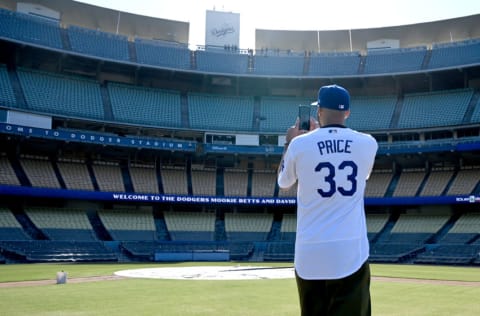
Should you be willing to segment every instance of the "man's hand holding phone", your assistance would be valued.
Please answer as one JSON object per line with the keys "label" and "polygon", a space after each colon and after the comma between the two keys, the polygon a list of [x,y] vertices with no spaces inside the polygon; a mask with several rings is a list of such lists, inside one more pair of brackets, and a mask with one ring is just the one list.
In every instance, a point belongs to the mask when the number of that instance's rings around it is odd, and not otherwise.
{"label": "man's hand holding phone", "polygon": [[319,127],[319,123],[312,117],[310,115],[311,106],[299,106],[299,114],[294,125],[290,127],[287,131],[286,138],[286,144],[288,145],[292,139],[299,135],[303,134],[307,132],[315,129]]}

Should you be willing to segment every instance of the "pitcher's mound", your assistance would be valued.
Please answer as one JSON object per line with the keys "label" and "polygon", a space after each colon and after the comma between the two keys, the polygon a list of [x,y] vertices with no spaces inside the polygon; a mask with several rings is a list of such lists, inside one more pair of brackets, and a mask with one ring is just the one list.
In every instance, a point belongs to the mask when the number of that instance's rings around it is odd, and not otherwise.
{"label": "pitcher's mound", "polygon": [[128,270],[118,271],[114,274],[118,276],[137,278],[172,279],[205,280],[246,280],[269,279],[279,279],[294,278],[294,271],[293,267],[237,266],[200,266],[196,267],[180,267],[158,268],[151,268]]}

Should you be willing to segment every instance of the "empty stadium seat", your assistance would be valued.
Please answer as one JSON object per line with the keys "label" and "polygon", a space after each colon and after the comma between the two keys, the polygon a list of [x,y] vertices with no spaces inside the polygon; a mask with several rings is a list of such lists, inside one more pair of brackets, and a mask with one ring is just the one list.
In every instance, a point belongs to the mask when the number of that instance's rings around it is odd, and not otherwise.
{"label": "empty stadium seat", "polygon": [[480,245],[440,245],[433,247],[423,253],[418,254],[414,261],[415,263],[432,264],[466,265],[472,263],[477,256],[480,251]]}
{"label": "empty stadium seat", "polygon": [[[295,120],[298,115],[298,105],[309,105],[313,100],[305,98],[281,97],[262,97],[261,101],[260,114],[262,120],[260,120],[260,130],[267,132],[280,132],[284,133],[295,121]],[[313,106],[312,108],[312,116],[315,116]]]}
{"label": "empty stadium seat", "polygon": [[168,44],[164,42],[139,38],[135,38],[135,44],[137,60],[140,63],[174,69],[190,69],[191,51],[185,46]]}
{"label": "empty stadium seat", "polygon": [[273,171],[263,170],[265,171],[259,170],[255,170],[252,175],[252,196],[259,197],[273,197],[274,192],[276,184],[276,178],[277,174]]}
{"label": "empty stadium seat", "polygon": [[308,76],[337,76],[354,75],[358,74],[358,71],[360,63],[360,52],[342,52],[340,53],[327,53],[315,54],[310,57]]}
{"label": "empty stadium seat", "polygon": [[182,167],[164,166],[162,165],[161,171],[161,175],[164,192],[166,194],[171,194],[188,195],[188,186],[186,168]]}
{"label": "empty stadium seat", "polygon": [[235,53],[224,52],[220,52],[197,50],[196,53],[196,61],[197,69],[203,72],[222,73],[239,74],[243,74],[247,73],[248,69],[248,55]]}
{"label": "empty stadium seat", "polygon": [[91,242],[79,241],[56,241],[37,240],[33,241],[0,241],[0,248],[15,254],[26,262],[89,262],[112,261],[118,261],[116,254],[111,250],[106,247],[103,243],[95,241]]}
{"label": "empty stadium seat", "polygon": [[465,167],[458,171],[449,188],[446,194],[449,195],[470,195],[473,191],[479,182],[480,176],[480,167],[476,166],[470,167]]}
{"label": "empty stadium seat", "polygon": [[421,70],[424,58],[427,51],[427,47],[423,46],[422,47],[402,48],[397,49],[371,50],[368,51],[365,61],[364,74],[386,74],[417,71]]}
{"label": "empty stadium seat", "polygon": [[125,192],[125,187],[121,170],[120,166],[115,162],[98,161],[94,161],[92,168],[100,191],[113,192]]}
{"label": "empty stadium seat", "polygon": [[76,190],[82,190],[93,191],[94,187],[89,173],[88,168],[84,161],[79,160],[65,159],[60,159],[57,163],[58,168],[67,189]]}
{"label": "empty stadium seat", "polygon": [[24,240],[30,240],[31,238],[26,234],[21,225],[14,216],[8,208],[0,207],[0,241]]}
{"label": "empty stadium seat", "polygon": [[436,92],[422,93],[406,94],[404,98],[402,110],[400,114],[398,125],[399,128],[423,128],[437,126],[442,126],[458,125],[462,123],[468,105],[472,97],[473,93],[473,89],[460,89],[458,90],[442,91]]}
{"label": "empty stadium seat", "polygon": [[152,211],[147,209],[139,209],[117,208],[119,209],[105,210],[99,210],[98,213],[103,224],[114,240],[120,241],[139,240],[156,240],[156,231]]}
{"label": "empty stadium seat", "polygon": [[7,157],[2,153],[0,156],[0,184],[13,185],[17,185],[15,186],[22,185],[17,177],[13,168]]}
{"label": "empty stadium seat", "polygon": [[422,182],[425,177],[425,169],[411,169],[409,170],[403,170],[399,178],[392,196],[396,197],[401,196],[416,196],[416,194],[419,189]]}
{"label": "empty stadium seat", "polygon": [[480,215],[475,213],[466,213],[459,217],[450,230],[439,241],[440,244],[466,244],[475,240],[479,236],[480,232]]}
{"label": "empty stadium seat", "polygon": [[282,76],[303,76],[304,62],[305,58],[297,56],[274,56],[270,55],[266,56],[262,55],[255,55],[254,60],[254,69],[253,73],[259,75]]}
{"label": "empty stadium seat", "polygon": [[294,214],[284,214],[282,219],[280,231],[280,239],[284,241],[295,241],[296,237],[296,215]]}
{"label": "empty stadium seat", "polygon": [[377,236],[385,226],[389,218],[389,214],[367,214],[366,217],[367,231],[367,235],[370,242]]}
{"label": "empty stadium seat", "polygon": [[47,236],[52,240],[92,241],[97,240],[91,224],[84,210],[79,209],[57,208],[37,208],[29,208],[25,209],[26,214],[35,225],[38,228]]}
{"label": "empty stadium seat", "polygon": [[53,48],[61,49],[62,45],[59,21],[54,20],[22,13],[20,12],[15,12],[3,9],[0,9],[0,36],[22,41],[38,45],[47,46]]}
{"label": "empty stadium seat", "polygon": [[428,65],[428,69],[435,69],[456,66],[474,64],[478,64],[480,61],[480,40],[474,39],[470,40],[448,43],[437,43],[432,46],[430,61]]}
{"label": "empty stadium seat", "polygon": [[17,72],[29,110],[50,114],[57,114],[69,117],[74,117],[100,119],[104,118],[104,110],[100,91],[100,87],[97,81],[86,79],[79,77],[50,73],[40,71],[28,70],[24,68],[19,68]]}
{"label": "empty stadium seat", "polygon": [[254,102],[253,97],[241,96],[226,96],[192,93],[188,93],[188,107],[189,111],[190,127],[194,129],[219,130],[225,130],[252,131]]}
{"label": "empty stadium seat", "polygon": [[247,171],[243,169],[239,169],[227,168],[224,172],[224,196],[240,196],[242,197],[247,196],[248,176]]}
{"label": "empty stadium seat", "polygon": [[158,181],[156,173],[156,169],[154,165],[134,164],[129,165],[129,171],[132,182],[133,188],[136,193],[152,193],[159,194],[159,188]]}
{"label": "empty stadium seat", "polygon": [[225,213],[225,231],[227,235],[227,239],[233,241],[262,241],[266,240],[272,226],[273,218],[273,214],[258,214],[236,213]]}
{"label": "empty stadium seat", "polygon": [[176,212],[165,212],[164,215],[166,224],[172,240],[203,241],[214,241],[215,225],[215,214],[213,213]]}
{"label": "empty stadium seat", "polygon": [[361,130],[376,130],[389,129],[394,114],[397,97],[393,95],[387,95],[385,96],[356,96],[351,98],[351,106],[350,108],[351,114],[347,120],[346,125],[351,128]]}
{"label": "empty stadium seat", "polygon": [[0,64],[0,104],[1,104],[8,107],[16,107],[16,101],[13,89],[11,85],[6,66],[2,64]]}
{"label": "empty stadium seat", "polygon": [[122,84],[111,83],[108,86],[114,119],[120,122],[133,123],[152,126],[173,127],[181,127],[181,106],[180,93],[177,91],[170,91],[158,89],[154,89]]}
{"label": "empty stadium seat", "polygon": [[196,167],[192,165],[191,175],[192,187],[192,193],[195,195],[199,195],[216,196],[216,169],[202,168],[204,167],[198,166]]}
{"label": "empty stadium seat", "polygon": [[393,177],[393,170],[387,169],[380,169],[376,170],[374,169],[369,178],[366,185],[365,196],[368,197],[378,197],[380,198],[385,196],[386,192],[391,181]]}
{"label": "empty stadium seat", "polygon": [[25,156],[19,160],[22,167],[29,180],[31,185],[34,187],[57,188],[61,188],[59,181],[57,177],[53,168],[52,162],[49,161],[48,157],[38,156]]}
{"label": "empty stadium seat", "polygon": [[72,50],[83,54],[92,55],[103,58],[118,60],[129,61],[128,40],[126,36],[89,29],[73,25],[70,25],[67,30]]}

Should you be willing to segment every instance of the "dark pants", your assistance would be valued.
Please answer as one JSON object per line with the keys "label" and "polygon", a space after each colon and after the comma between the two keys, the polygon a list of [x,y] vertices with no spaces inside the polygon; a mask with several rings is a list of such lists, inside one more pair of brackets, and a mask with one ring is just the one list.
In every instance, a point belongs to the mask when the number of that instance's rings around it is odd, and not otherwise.
{"label": "dark pants", "polygon": [[334,315],[339,316],[367,316],[371,315],[370,285],[370,270],[368,262],[365,262],[360,269],[351,275],[341,279],[331,280],[305,280],[296,275],[297,286],[299,294],[301,311],[301,316],[330,316]]}

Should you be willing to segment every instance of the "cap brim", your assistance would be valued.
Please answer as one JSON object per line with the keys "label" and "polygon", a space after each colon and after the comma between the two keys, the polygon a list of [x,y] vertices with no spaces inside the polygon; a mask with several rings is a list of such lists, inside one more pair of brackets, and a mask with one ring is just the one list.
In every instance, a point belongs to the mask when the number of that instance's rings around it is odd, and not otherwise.
{"label": "cap brim", "polygon": [[317,101],[313,102],[310,104],[314,106],[319,106],[319,102]]}

